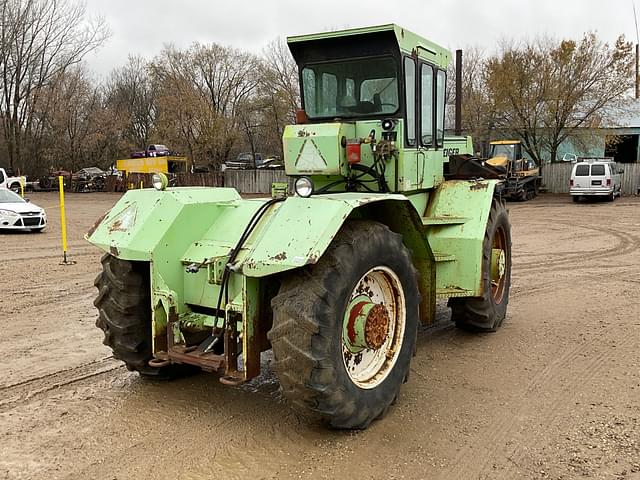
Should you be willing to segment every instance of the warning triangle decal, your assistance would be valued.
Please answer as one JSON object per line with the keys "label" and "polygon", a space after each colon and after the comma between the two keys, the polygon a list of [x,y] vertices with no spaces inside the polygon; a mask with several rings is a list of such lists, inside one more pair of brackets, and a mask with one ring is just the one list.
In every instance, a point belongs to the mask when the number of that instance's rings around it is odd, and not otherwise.
{"label": "warning triangle decal", "polygon": [[299,171],[323,171],[327,166],[326,162],[312,139],[305,139],[298,155],[295,165]]}

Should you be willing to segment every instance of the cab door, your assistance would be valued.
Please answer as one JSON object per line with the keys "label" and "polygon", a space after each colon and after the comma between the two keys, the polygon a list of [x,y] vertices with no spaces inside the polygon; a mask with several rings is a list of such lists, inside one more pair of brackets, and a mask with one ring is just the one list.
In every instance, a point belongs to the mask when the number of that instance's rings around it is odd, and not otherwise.
{"label": "cab door", "polygon": [[418,101],[419,97],[418,92],[418,72],[416,60],[412,57],[406,56],[403,61],[405,103],[404,142],[405,147],[402,152],[401,159],[400,178],[397,179],[398,188],[402,191],[408,191],[420,189],[418,167]]}
{"label": "cab door", "polygon": [[446,155],[444,144],[444,124],[445,102],[446,72],[431,64],[424,62],[420,62],[420,129],[418,138],[420,143],[418,154],[418,165],[422,188],[432,188],[443,181],[443,159]]}

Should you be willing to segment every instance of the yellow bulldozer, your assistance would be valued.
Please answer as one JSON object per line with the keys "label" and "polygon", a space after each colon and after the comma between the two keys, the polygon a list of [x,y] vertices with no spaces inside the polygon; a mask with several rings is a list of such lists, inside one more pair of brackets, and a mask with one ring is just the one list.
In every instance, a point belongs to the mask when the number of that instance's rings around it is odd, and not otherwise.
{"label": "yellow bulldozer", "polygon": [[533,160],[525,158],[523,154],[523,150],[521,142],[517,140],[500,140],[490,142],[489,158],[484,162],[494,167],[504,169],[505,182],[504,183],[503,196],[515,200],[523,201],[531,199],[537,196],[541,181],[539,166]]}

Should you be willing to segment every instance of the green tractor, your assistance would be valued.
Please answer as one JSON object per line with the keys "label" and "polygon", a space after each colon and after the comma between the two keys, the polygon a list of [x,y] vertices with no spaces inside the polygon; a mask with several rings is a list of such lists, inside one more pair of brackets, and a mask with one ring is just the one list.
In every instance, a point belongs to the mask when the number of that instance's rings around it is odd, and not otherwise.
{"label": "green tractor", "polygon": [[154,175],[154,188],[129,191],[89,232],[87,239],[105,252],[97,285],[98,326],[104,331],[104,341],[129,369],[151,377],[176,377],[195,367],[218,374],[222,384],[238,385],[260,374],[261,352],[273,349],[273,366],[285,396],[292,405],[336,428],[365,428],[396,400],[402,383],[407,380],[419,325],[434,323],[436,300],[447,297],[456,326],[473,331],[496,331],[505,317],[510,287],[511,253],[510,222],[500,192],[499,174],[470,156],[473,150],[470,138],[444,136],[446,68],[450,61],[450,52],[394,24],[288,38],[288,45],[298,65],[302,106],[296,125],[287,126],[283,136],[286,171],[295,187],[295,196],[275,192],[270,199],[244,199],[231,188],[167,188],[164,176]]}

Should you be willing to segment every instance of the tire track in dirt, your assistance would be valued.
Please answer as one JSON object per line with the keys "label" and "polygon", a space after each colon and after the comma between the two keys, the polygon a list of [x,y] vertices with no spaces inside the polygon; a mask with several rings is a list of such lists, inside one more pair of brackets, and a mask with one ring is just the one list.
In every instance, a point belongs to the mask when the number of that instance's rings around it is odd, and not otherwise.
{"label": "tire track in dirt", "polygon": [[[3,263],[20,262],[36,260],[40,261],[44,260],[53,259],[57,260],[62,258],[62,254],[61,251],[42,255],[34,255],[24,252],[24,256],[17,255],[13,255],[9,258],[3,259]],[[82,257],[94,255],[97,257],[101,256],[98,251],[97,253],[95,248],[89,248],[87,249],[73,249],[68,251],[68,258],[72,260],[77,257]]]}
{"label": "tire track in dirt", "polygon": [[[476,441],[468,445],[459,452],[453,462],[455,466],[450,478],[479,478],[497,457],[509,459],[509,467],[503,472],[498,472],[491,467],[492,478],[503,478],[508,479],[517,478],[515,467],[521,468],[519,464],[518,441],[513,439],[506,452],[502,451],[505,440],[522,419],[535,410],[537,423],[548,424],[559,416],[558,409],[572,398],[577,388],[600,374],[606,366],[604,358],[610,353],[606,346],[602,346],[597,354],[586,357],[588,361],[581,363],[572,370],[568,367],[576,366],[576,361],[581,357],[585,357],[585,350],[598,346],[599,337],[594,337],[588,342],[579,344],[558,357],[536,373],[526,387],[511,402],[517,404],[510,414],[499,415],[498,420],[476,437]],[[551,385],[557,385],[552,397],[553,409],[536,410],[528,398]],[[636,340],[634,335],[626,335],[617,345],[617,350],[621,350]],[[566,382],[556,383],[564,375],[568,376]]]}
{"label": "tire track in dirt", "polygon": [[[587,342],[579,344],[563,353],[537,372],[527,385],[510,403],[516,406],[510,413],[498,416],[497,421],[477,436],[476,440],[458,452],[453,462],[454,468],[452,472],[448,472],[449,478],[479,478],[490,471],[492,478],[513,479],[523,474],[521,465],[524,452],[518,449],[520,433],[513,435],[513,430],[521,425],[521,418],[527,418],[535,409],[535,403],[529,400],[549,387],[553,387],[551,400],[552,407],[535,411],[535,422],[548,425],[561,415],[559,411],[573,396],[578,387],[601,375],[608,366],[604,359],[610,354],[607,346],[600,343],[602,338],[594,337]],[[637,249],[640,242],[636,237],[623,231],[602,227],[571,224],[571,226],[603,232],[612,236],[619,240],[615,246],[586,252],[579,252],[579,256],[590,255],[589,259],[610,258],[629,254]],[[567,279],[557,279],[544,285],[525,288],[511,292],[510,298],[517,298],[523,294],[542,293],[556,289],[559,284],[566,283]],[[537,262],[521,264],[519,268],[528,267],[527,273],[533,271],[537,274],[574,261],[574,257],[560,259],[541,265]],[[617,350],[622,350],[636,340],[634,335],[626,335],[616,344]],[[504,470],[498,471],[493,468],[493,462],[499,458],[508,460],[508,465]],[[505,452],[505,438],[510,440]],[[586,353],[595,349],[597,353],[590,355]],[[583,268],[594,268],[591,263]],[[521,280],[526,282],[527,274]]]}
{"label": "tire track in dirt", "polygon": [[[544,389],[545,383],[552,383],[556,380],[561,380],[565,375],[570,380],[566,382],[558,382],[559,387],[557,390],[558,394],[554,395],[552,407],[537,410],[535,419],[537,423],[544,425],[554,424],[557,419],[562,416],[560,408],[568,403],[574,398],[576,387],[602,375],[607,366],[605,359],[610,356],[610,352],[604,345],[597,354],[589,356],[587,361],[582,365],[577,375],[565,369],[585,355],[575,351],[568,355],[552,369],[548,370],[550,374],[548,379],[531,384],[527,390],[528,396]],[[504,455],[509,461],[508,467],[499,473],[495,478],[513,479],[518,472],[515,467],[521,468],[524,452],[518,448],[520,433],[512,442],[508,453]],[[631,335],[627,335],[622,341],[616,344],[616,348],[629,346],[636,339]]]}
{"label": "tire track in dirt", "polygon": [[104,358],[51,373],[4,386],[0,386],[0,413],[10,409],[11,405],[18,402],[22,403],[46,392],[119,369],[125,369],[121,361],[116,359],[112,355]]}
{"label": "tire track in dirt", "polygon": [[[636,251],[640,245],[640,240],[635,236],[621,230],[610,228],[564,223],[567,225],[588,230],[593,230],[614,236],[620,242],[613,246],[605,248],[577,252],[569,257],[545,262],[538,261],[521,263],[516,266],[520,269],[523,268],[538,273],[542,270],[552,270],[559,266],[565,265],[573,263],[578,258],[588,257],[589,262],[603,258],[607,258],[623,256]],[[576,265],[576,268],[590,268],[594,266],[590,263],[586,265]]]}
{"label": "tire track in dirt", "polygon": [[[510,303],[515,298],[525,295],[529,296],[534,294],[547,293],[556,290],[558,287],[568,283],[574,283],[578,281],[593,279],[593,273],[576,274],[573,270],[567,276],[548,280],[543,284],[527,284],[528,278],[525,276],[516,278],[516,284],[514,284],[513,276],[509,299]],[[622,278],[618,278],[618,282],[640,283],[640,279],[636,279],[632,278],[637,269],[632,265],[625,265],[621,266],[613,266],[607,269],[597,268],[598,275],[609,274],[611,270],[616,276],[627,275],[631,275],[631,277]],[[628,267],[626,270],[622,267]]]}

